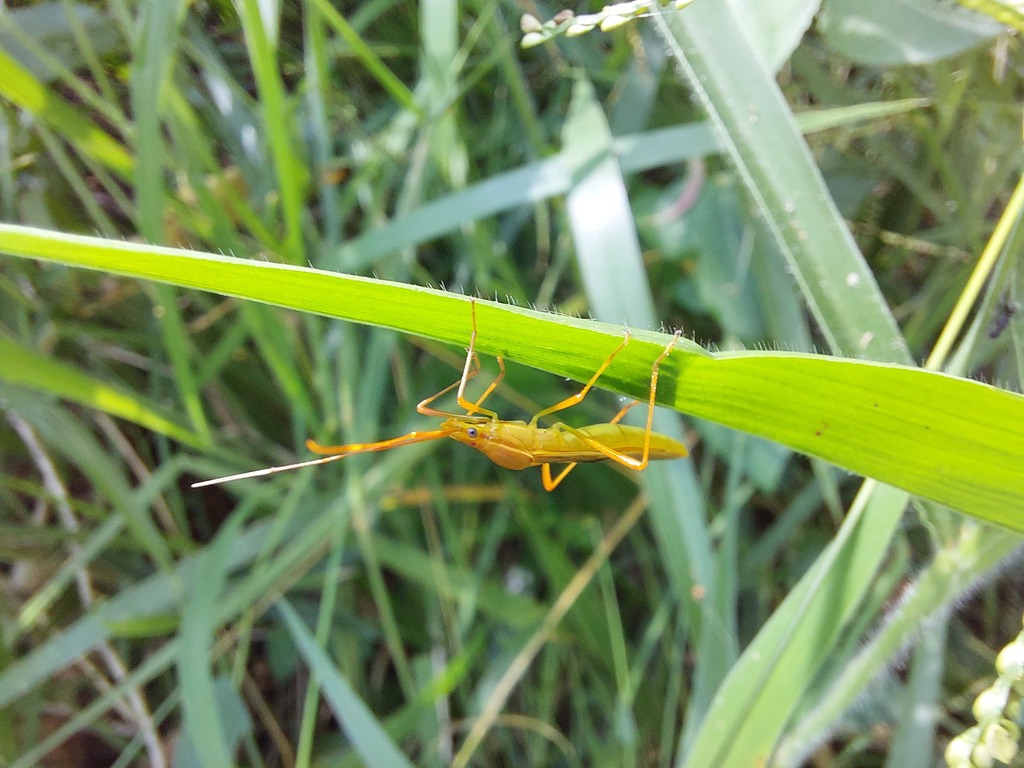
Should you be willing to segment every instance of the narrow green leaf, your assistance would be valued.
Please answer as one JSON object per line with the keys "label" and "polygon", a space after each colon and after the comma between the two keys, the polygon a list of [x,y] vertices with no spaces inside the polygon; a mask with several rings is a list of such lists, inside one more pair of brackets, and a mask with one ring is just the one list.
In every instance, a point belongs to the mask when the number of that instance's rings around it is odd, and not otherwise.
{"label": "narrow green leaf", "polygon": [[[456,230],[467,222],[564,194],[573,184],[573,164],[567,151],[503,173],[497,173],[478,183],[424,204],[384,225],[340,245],[320,266],[343,264],[350,269],[364,268],[385,255]],[[698,122],[615,137],[612,141],[612,150],[623,172],[631,174],[720,152],[723,148],[709,122]],[[922,99],[905,99],[893,101],[811,111],[794,116],[801,131],[810,132],[849,125],[858,121],[876,119],[917,109],[929,102]]]}
{"label": "narrow green leaf", "polygon": [[193,567],[185,580],[186,592],[182,601],[181,624],[178,648],[178,665],[185,729],[201,765],[230,767],[234,762],[232,758],[235,748],[236,729],[227,729],[227,710],[221,710],[224,697],[233,698],[214,677],[212,665],[213,648],[221,618],[221,612],[228,573],[231,566],[231,551],[238,541],[241,529],[252,506],[238,509],[218,533],[214,542],[196,556]]}
{"label": "narrow green leaf", "polygon": [[[763,352],[738,352],[713,355],[684,340],[663,364],[658,403],[780,442],[793,448],[1021,532],[1024,526],[1024,396],[974,381],[908,367],[820,356]],[[469,299],[435,290],[284,265],[277,265],[0,224],[0,253],[43,259],[209,291],[394,329],[451,344],[468,345],[470,330]],[[478,350],[582,381],[589,378],[622,336],[619,327],[478,301]],[[601,380],[601,387],[640,399],[648,394],[651,363],[669,341],[666,335],[640,331]]]}
{"label": "narrow green leaf", "polygon": [[969,12],[952,4],[933,2],[893,2],[889,0],[830,0],[823,8],[818,27],[820,33],[831,48],[859,63],[871,66],[892,66],[930,63],[949,58],[999,34],[1003,30],[997,23],[979,14]]}
{"label": "narrow green leaf", "polygon": [[301,263],[303,246],[302,231],[304,189],[306,185],[305,168],[299,161],[290,106],[280,74],[277,26],[280,22],[278,5],[259,4],[258,0],[242,0],[236,5],[243,25],[248,52],[258,87],[267,141],[277,177],[277,189],[280,197],[284,226],[283,256],[292,263]]}
{"label": "narrow green leaf", "polygon": [[[602,320],[647,328],[657,323],[657,315],[621,167],[612,153],[612,135],[591,83],[581,78],[575,85],[570,112],[563,131],[564,154],[576,182],[566,197],[566,208],[574,242],[577,261],[591,309]],[[700,625],[700,607],[686,599],[696,584],[707,585],[714,579],[712,549],[705,521],[704,495],[690,462],[678,466],[656,465],[645,473],[644,484],[651,499],[650,512],[665,562],[673,578],[675,595],[689,609],[694,625]],[[685,440],[681,419],[669,414],[658,414],[655,429],[678,440]],[[640,424],[646,415],[633,413],[634,424]]]}
{"label": "narrow green leaf", "polygon": [[100,381],[72,367],[69,363],[53,360],[26,349],[8,339],[0,337],[0,357],[5,363],[0,370],[0,380],[48,393],[127,420],[190,446],[199,447],[205,444],[197,435],[159,412],[155,406],[141,399],[131,392]]}
{"label": "narrow green leaf", "polygon": [[116,172],[124,178],[131,176],[134,168],[134,159],[123,146],[41,82],[0,48],[0,96],[30,113],[60,135],[72,139],[75,147],[84,154]]}
{"label": "narrow green leaf", "polygon": [[392,741],[383,727],[338,669],[289,603],[282,599],[277,604],[278,610],[308,666],[310,672],[319,682],[325,696],[341,726],[367,765],[404,768],[412,765]]}
{"label": "narrow green leaf", "polygon": [[655,16],[656,26],[675,54],[688,84],[718,129],[718,136],[774,237],[803,296],[834,353],[909,364],[910,354],[872,273],[858,249],[833,200],[779,86],[752,49],[728,3],[696,3],[684,12]]}
{"label": "narrow green leaf", "polygon": [[312,0],[313,4],[323,15],[324,20],[346,41],[363,65],[400,106],[412,112],[420,111],[413,94],[374,52],[359,34],[337,10],[325,0]]}

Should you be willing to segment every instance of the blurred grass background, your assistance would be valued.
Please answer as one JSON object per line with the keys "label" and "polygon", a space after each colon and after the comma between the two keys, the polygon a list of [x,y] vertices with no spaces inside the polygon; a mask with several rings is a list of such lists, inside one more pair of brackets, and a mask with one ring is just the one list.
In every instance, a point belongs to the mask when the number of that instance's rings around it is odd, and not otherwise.
{"label": "blurred grass background", "polygon": [[[349,459],[318,471],[193,492],[187,484],[217,471],[296,461],[308,436],[327,442],[378,440],[424,426],[414,404],[458,377],[460,349],[245,302],[30,261],[0,260],[0,338],[73,382],[83,373],[106,386],[90,409],[5,382],[0,389],[7,425],[0,433],[3,581],[0,755],[13,765],[522,765],[933,765],[949,738],[973,722],[969,704],[992,677],[995,653],[1021,630],[1018,570],[993,571],[1019,539],[915,498],[855,478],[768,442],[706,423],[659,414],[659,428],[694,445],[693,457],[633,475],[604,464],[582,467],[549,496],[533,472],[507,473],[453,443]],[[943,3],[697,3],[681,12],[520,50],[519,16],[551,17],[561,9],[490,2],[398,4],[110,2],[8,4],[0,17],[0,219],[10,223],[174,245],[428,285],[653,330],[676,327],[707,348],[818,351],[903,364],[928,359],[1004,209],[1011,211],[1009,238],[944,363],[948,370],[1020,391],[1024,356],[1020,214],[1009,202],[1022,168],[1020,40],[990,18]],[[494,402],[515,419],[567,396],[573,385],[528,367],[512,366]],[[597,393],[578,409],[580,423],[607,421],[617,400]]]}

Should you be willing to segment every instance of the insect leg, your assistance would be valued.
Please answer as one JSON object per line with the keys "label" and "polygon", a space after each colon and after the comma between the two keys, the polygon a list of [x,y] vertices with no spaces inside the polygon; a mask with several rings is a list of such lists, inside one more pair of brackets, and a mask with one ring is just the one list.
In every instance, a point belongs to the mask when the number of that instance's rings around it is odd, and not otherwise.
{"label": "insect leg", "polygon": [[488,397],[505,375],[504,363],[499,356],[500,373],[475,404],[465,397],[465,388],[468,378],[467,373],[470,367],[470,357],[477,359],[477,370],[479,370],[479,361],[475,354],[475,346],[477,335],[477,325],[475,299],[471,299],[471,331],[470,344],[463,376],[459,383],[457,398],[458,405],[463,408],[471,415],[475,413],[483,414],[493,420],[499,420],[496,412],[481,407],[481,403]]}
{"label": "insect leg", "polygon": [[[490,384],[476,402],[472,404],[472,408],[466,408],[470,413],[479,412],[490,414],[493,413],[485,409],[481,409],[480,406],[490,395],[497,387],[504,378],[506,373],[503,358],[496,357],[499,367],[499,373]],[[494,414],[495,419],[498,416]]]}
{"label": "insect leg", "polygon": [[491,419],[498,419],[497,413],[480,406],[490,395],[505,377],[505,366],[502,357],[497,357],[500,372],[475,402],[468,401],[464,394],[466,383],[480,372],[481,368],[478,356],[475,351],[476,330],[475,307],[475,300],[471,299],[472,317],[473,328],[462,377],[457,381],[435,394],[421,401],[417,406],[417,410],[420,414],[443,417],[460,416],[462,414],[455,414],[430,407],[430,404],[457,387],[458,387],[457,399],[460,406],[467,411],[467,415],[482,414]]}
{"label": "insect leg", "polygon": [[[550,492],[556,488],[564,479],[579,463],[573,462],[563,468],[561,472],[553,478],[551,474],[551,464],[542,464],[542,481],[544,489]],[[614,424],[618,423],[626,414],[630,410],[641,402],[634,400],[623,407],[609,423]]]}
{"label": "insect leg", "polygon": [[551,470],[551,464],[542,464],[542,480],[543,486],[546,491],[553,491],[572,470],[578,465],[574,462],[569,464],[556,476],[552,479]]}
{"label": "insect leg", "polygon": [[626,414],[634,407],[641,402],[637,400],[633,400],[625,406],[610,420],[609,424],[618,424]]}
{"label": "insect leg", "polygon": [[[643,453],[638,470],[646,467],[648,463],[655,404],[660,365],[664,358],[668,356],[680,338],[681,330],[677,330],[673,338],[653,363],[650,384],[647,419],[646,421]],[[621,419],[632,405],[622,410],[616,419]],[[630,467],[629,462],[621,462]],[[622,455],[623,460],[630,458]]]}
{"label": "insect leg", "polygon": [[[580,430],[561,423],[555,426],[574,435],[590,447],[619,464],[638,471],[646,468],[649,462],[650,443],[660,363],[672,351],[680,336],[678,330],[673,339],[665,348],[653,364],[652,369],[648,403],[648,409],[642,454],[640,459],[636,459],[599,441]],[[638,402],[634,401],[622,409],[610,423],[617,423]],[[570,465],[552,482],[556,486],[575,465]],[[549,491],[550,469],[545,479],[545,488]]]}
{"label": "insect leg", "polygon": [[576,405],[583,400],[616,356],[630,341],[630,335],[628,329],[626,329],[624,338],[618,346],[605,360],[579,393],[566,398],[558,403],[535,414],[530,421],[530,427],[536,427],[540,418]]}
{"label": "insect leg", "polygon": [[476,376],[480,371],[480,366],[478,360],[475,355],[471,358],[473,367],[465,368],[462,377],[440,391],[422,400],[416,407],[417,412],[424,415],[445,417],[455,415],[445,411],[441,411],[431,407],[430,404],[437,400],[470,379]]}

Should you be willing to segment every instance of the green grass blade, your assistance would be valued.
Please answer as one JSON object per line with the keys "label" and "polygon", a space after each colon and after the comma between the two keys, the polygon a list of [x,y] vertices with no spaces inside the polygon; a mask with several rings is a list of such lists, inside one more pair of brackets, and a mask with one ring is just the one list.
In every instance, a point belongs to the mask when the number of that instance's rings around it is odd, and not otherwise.
{"label": "green grass blade", "polygon": [[678,765],[690,767],[768,763],[778,737],[820,666],[828,658],[848,622],[860,607],[862,597],[887,551],[908,496],[895,488],[868,483],[862,490],[835,540],[778,608],[737,661],[717,693],[689,753],[679,755]]}
{"label": "green grass blade", "polygon": [[179,636],[177,665],[181,690],[184,727],[191,743],[203,765],[228,767],[234,763],[225,737],[225,730],[220,714],[211,662],[211,658],[218,625],[217,605],[225,586],[227,561],[222,551],[224,542],[230,538],[222,535],[234,527],[230,525],[219,534],[216,542],[197,556],[195,565],[186,584],[186,592]]}
{"label": "green grass blade", "polygon": [[782,250],[808,304],[835,353],[909,364],[909,352],[876,282],[844,223],[776,82],[749,45],[727,3],[698,3],[684,12],[656,17],[666,43],[674,50],[686,80],[719,130],[719,136]]}
{"label": "green grass blade", "polygon": [[[95,605],[90,612],[60,633],[54,635],[29,654],[4,668],[0,675],[0,708],[7,706],[54,674],[64,669],[118,632],[119,628],[178,608],[181,595],[181,583],[189,583],[201,552],[175,563],[173,572],[159,573],[120,591],[115,597]],[[336,523],[330,516],[311,514],[297,516],[281,532],[271,522],[254,524],[241,533],[233,542],[230,553],[224,559],[224,567],[232,571],[244,569],[266,553],[267,545],[278,537],[290,543],[280,550],[267,568],[259,569],[240,585],[224,593],[218,607],[217,622],[223,622],[250,608],[256,600],[279,587],[283,577],[295,564],[310,559],[310,550],[322,542]]]}
{"label": "green grass blade", "polygon": [[[913,368],[819,356],[763,352],[711,353],[684,341],[663,364],[658,403],[761,436],[1016,530],[1024,530],[1024,396],[976,382]],[[295,267],[252,262],[205,254],[0,225],[0,253],[43,259],[245,298],[368,324],[378,325],[461,346],[468,345],[470,328],[468,299],[434,290]],[[497,355],[579,381],[588,379],[622,335],[618,327],[479,301],[478,349],[482,354]],[[669,338],[663,334],[638,332],[601,381],[601,387],[642,400],[648,393],[651,363]]]}
{"label": "green grass blade", "polygon": [[124,178],[131,176],[135,163],[134,158],[116,140],[37,79],[4,51],[0,50],[0,95],[18,107],[27,111],[43,122],[60,135],[70,140],[79,152],[94,159],[117,173]]}
{"label": "green grass blade", "polygon": [[957,534],[903,590],[903,598],[889,610],[878,632],[860,648],[855,656],[837,669],[838,675],[829,681],[826,691],[811,710],[805,711],[780,744],[778,753],[781,764],[798,764],[829,732],[832,726],[863,694],[866,686],[890,669],[894,657],[911,644],[925,622],[973,589],[977,583],[1020,547],[1020,538],[1000,530],[972,526]]}
{"label": "green grass blade", "polygon": [[242,0],[237,5],[245,33],[246,41],[259,92],[263,118],[263,124],[276,173],[284,224],[284,256],[290,263],[303,263],[303,199],[306,182],[304,165],[300,163],[295,149],[297,145],[293,135],[292,109],[286,98],[285,88],[280,76],[280,64],[278,58],[278,33],[276,28],[267,27],[267,22],[280,22],[272,14],[279,8],[250,0]]}
{"label": "green grass blade", "polygon": [[[676,54],[683,74],[718,128],[720,136],[776,240],[803,295],[832,349],[850,355],[909,364],[908,349],[872,274],[852,240],[771,73],[760,64],[727,4],[710,4],[658,19],[659,29]],[[693,741],[686,741],[678,761],[689,766],[711,766],[767,762],[786,723],[820,667],[840,640],[840,633],[859,606],[903,513],[906,495],[884,487],[871,495],[862,489],[866,513],[850,515],[832,549],[792,593],[744,653],[716,695],[714,704]],[[866,414],[886,409],[885,398],[900,389],[896,367],[857,380],[866,386],[849,403],[862,420],[838,407],[832,415],[842,419],[845,440],[871,440],[859,448],[880,454],[895,449],[890,459],[912,474],[911,465],[923,458],[919,468],[941,486],[944,466],[927,457],[908,455],[920,445],[930,455],[935,430],[946,432],[941,442],[963,441],[961,459],[968,461],[974,438],[988,429],[968,422],[984,415],[948,401],[910,428],[906,421],[915,402],[927,401],[927,394],[901,390],[899,413],[880,420],[881,433],[865,427]],[[816,427],[801,419],[803,385],[810,385],[818,395],[843,400],[839,365],[824,380],[786,388],[780,380],[765,383],[760,392],[776,403],[777,426],[788,425],[805,434],[786,445],[814,454],[806,445],[835,426],[828,418]],[[991,443],[985,465],[967,471],[1000,477],[995,484],[1022,487],[1020,459]],[[1019,529],[1021,515],[1014,509],[995,513]],[[752,388],[741,399],[750,404],[760,397]],[[869,391],[884,382],[898,388]],[[795,370],[813,358],[792,361]],[[959,421],[952,413],[971,413]]]}
{"label": "green grass blade", "polygon": [[277,604],[278,610],[308,666],[310,673],[317,679],[330,706],[345,732],[367,765],[406,767],[411,768],[411,764],[392,741],[383,727],[342,674],[289,603],[281,599]]}
{"label": "green grass blade", "polygon": [[[658,320],[621,169],[611,152],[612,136],[591,84],[582,80],[576,84],[570,114],[563,131],[564,153],[576,182],[565,200],[581,275],[592,312],[606,321],[648,328]],[[696,624],[701,616],[697,605],[684,601],[695,584],[708,584],[713,580],[713,561],[703,502],[703,495],[691,463],[678,467],[656,464],[644,477],[651,500],[651,514],[667,569],[673,576],[678,599],[690,606]],[[681,420],[665,415],[659,417],[656,429],[676,439],[685,440]],[[633,424],[642,424],[647,414],[633,414]]]}
{"label": "green grass blade", "polygon": [[[161,127],[161,117],[166,100],[161,97],[168,85],[175,55],[184,4],[177,1],[144,6],[141,32],[137,40],[136,50],[139,66],[133,70],[130,85],[139,160],[136,167],[135,184],[139,226],[142,236],[151,241],[158,241],[163,237],[166,194],[164,179],[165,142]],[[200,435],[209,436],[210,430],[189,358],[184,324],[175,291],[162,285],[156,292],[160,321],[159,326],[180,397],[193,427]]]}
{"label": "green grass blade", "polygon": [[351,47],[356,56],[379,83],[399,105],[415,114],[420,111],[413,94],[374,52],[358,33],[336,9],[324,0],[311,0],[313,5],[319,10],[327,24],[335,30]]}
{"label": "green grass blade", "polygon": [[[571,158],[561,153],[505,172],[495,174],[467,188],[428,202],[365,235],[357,236],[341,245],[327,256],[329,261],[321,265],[345,265],[348,270],[367,267],[383,256],[456,230],[465,223],[568,193],[574,182]],[[613,138],[612,149],[624,173],[631,174],[720,152],[725,148],[716,136],[710,123],[701,122],[642,132]],[[927,101],[919,99],[905,99],[896,101],[811,111],[795,117],[801,131],[808,132],[850,125],[857,122],[899,114],[922,107]]]}
{"label": "green grass blade", "polygon": [[26,349],[10,340],[0,337],[0,357],[5,363],[0,370],[0,380],[52,394],[129,421],[193,447],[206,445],[197,435],[161,413],[157,407],[144,401],[133,393],[103,382],[73,368],[66,362],[59,362]]}
{"label": "green grass blade", "polygon": [[166,569],[171,566],[172,559],[170,546],[142,500],[129,483],[119,457],[97,438],[86,424],[68,409],[29,390],[0,383],[0,398],[5,408],[9,408],[30,423],[38,432],[45,444],[52,447],[89,479],[97,493],[109,506],[112,513],[122,515],[129,531],[152,559]]}

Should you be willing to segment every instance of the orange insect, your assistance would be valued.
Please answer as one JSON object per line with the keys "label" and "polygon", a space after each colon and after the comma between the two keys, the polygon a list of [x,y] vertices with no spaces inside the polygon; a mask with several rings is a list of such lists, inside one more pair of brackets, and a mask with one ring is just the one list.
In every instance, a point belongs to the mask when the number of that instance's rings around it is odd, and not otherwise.
{"label": "orange insect", "polygon": [[[472,333],[462,376],[458,381],[420,402],[415,409],[419,414],[445,418],[439,429],[408,434],[376,442],[326,446],[307,439],[306,447],[324,457],[288,465],[261,469],[194,483],[193,488],[268,475],[336,461],[355,454],[374,452],[447,437],[475,448],[500,467],[515,470],[541,465],[544,490],[553,491],[579,463],[610,460],[637,471],[645,469],[650,460],[676,459],[688,455],[687,448],[676,439],[651,431],[660,363],[671,353],[680,336],[678,331],[652,365],[646,426],[642,428],[618,423],[638,401],[627,404],[610,422],[577,428],[560,422],[546,428],[537,426],[541,418],[566,409],[581,402],[630,339],[629,332],[579,392],[535,414],[529,422],[501,420],[497,413],[481,406],[505,376],[503,358],[497,357],[500,372],[475,403],[465,397],[466,384],[481,370],[474,343],[477,335],[475,301],[471,300]],[[457,404],[467,412],[459,414],[435,409],[430,404],[457,387]],[[551,464],[567,464],[557,475],[552,476]]]}

